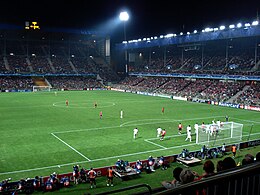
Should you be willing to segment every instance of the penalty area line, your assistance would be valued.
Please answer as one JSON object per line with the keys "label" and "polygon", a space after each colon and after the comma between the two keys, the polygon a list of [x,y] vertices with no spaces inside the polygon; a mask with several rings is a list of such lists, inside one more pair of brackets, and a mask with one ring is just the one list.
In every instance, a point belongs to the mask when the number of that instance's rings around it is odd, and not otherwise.
{"label": "penalty area line", "polygon": [[77,153],[84,158],[89,161],[91,161],[91,160],[77,150],[71,146],[67,143],[57,136],[55,134],[51,133],[52,137],[53,136],[64,144]]}
{"label": "penalty area line", "polygon": [[[197,145],[196,143],[192,142],[192,143],[184,145],[180,145],[169,147],[165,149],[163,148],[152,150],[145,151],[133,153],[124,154],[115,156],[110,156],[102,158],[90,160],[89,159],[86,161],[81,161],[68,163],[56,165],[41,167],[29,169],[12,171],[6,172],[0,172],[0,175],[14,174],[28,172],[32,171],[45,170],[43,169],[57,168],[79,164],[93,162],[91,163],[105,160],[116,159],[124,157],[128,157],[143,154],[147,154],[161,151],[174,149],[179,148],[187,147],[189,146],[193,146]],[[260,133],[253,133],[255,134],[250,134],[253,135],[257,135]],[[251,139],[248,141],[252,141],[255,139]]]}
{"label": "penalty area line", "polygon": [[155,145],[164,149],[168,149],[167,148],[159,144],[157,144],[146,139],[143,141],[145,141],[151,144]]}

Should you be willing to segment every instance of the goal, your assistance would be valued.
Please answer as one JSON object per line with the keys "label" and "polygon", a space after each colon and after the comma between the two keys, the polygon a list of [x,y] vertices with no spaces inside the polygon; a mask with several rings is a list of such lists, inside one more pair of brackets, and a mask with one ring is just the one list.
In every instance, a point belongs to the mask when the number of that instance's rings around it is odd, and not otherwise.
{"label": "goal", "polygon": [[213,124],[203,125],[205,126],[199,125],[198,131],[196,135],[196,144],[208,145],[209,146],[221,145],[224,143],[230,143],[240,141],[242,138],[243,124],[234,122],[225,122],[218,126],[217,124]]}
{"label": "goal", "polygon": [[42,92],[51,91],[51,86],[33,86],[33,92],[44,91]]}

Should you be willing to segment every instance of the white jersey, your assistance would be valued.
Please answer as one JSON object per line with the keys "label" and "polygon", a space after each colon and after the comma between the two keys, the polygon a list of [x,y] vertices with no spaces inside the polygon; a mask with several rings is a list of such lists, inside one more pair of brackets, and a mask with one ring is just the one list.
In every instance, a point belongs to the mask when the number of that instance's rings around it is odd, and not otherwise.
{"label": "white jersey", "polygon": [[190,130],[191,132],[191,127],[189,125],[187,128],[187,135]]}
{"label": "white jersey", "polygon": [[122,120],[123,116],[123,111],[121,109],[120,113],[120,117]]}
{"label": "white jersey", "polygon": [[187,134],[187,138],[191,138],[191,131],[188,131]]}
{"label": "white jersey", "polygon": [[191,131],[188,131],[187,134],[187,136],[185,140],[186,142],[189,138],[190,142],[191,142],[192,137],[191,139]]}
{"label": "white jersey", "polygon": [[210,128],[210,134],[213,135],[213,132],[214,134],[215,129],[214,125],[211,125]]}
{"label": "white jersey", "polygon": [[158,129],[157,127],[157,137],[160,137],[162,130],[163,129],[159,127]]}
{"label": "white jersey", "polygon": [[137,138],[138,130],[136,127],[133,131],[134,133],[134,135],[133,136],[135,140]]}

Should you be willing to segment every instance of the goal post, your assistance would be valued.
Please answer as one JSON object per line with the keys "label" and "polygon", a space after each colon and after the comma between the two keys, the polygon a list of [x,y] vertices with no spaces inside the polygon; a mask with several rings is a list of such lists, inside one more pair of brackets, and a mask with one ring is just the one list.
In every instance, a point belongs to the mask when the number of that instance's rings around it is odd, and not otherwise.
{"label": "goal post", "polygon": [[198,131],[196,135],[196,144],[208,145],[209,146],[221,145],[224,143],[229,143],[236,142],[242,140],[243,124],[234,122],[225,122],[220,124],[220,126],[216,124],[200,125]]}
{"label": "goal post", "polygon": [[47,92],[51,91],[51,86],[33,86],[33,92],[41,92],[41,91],[45,92],[49,91]]}

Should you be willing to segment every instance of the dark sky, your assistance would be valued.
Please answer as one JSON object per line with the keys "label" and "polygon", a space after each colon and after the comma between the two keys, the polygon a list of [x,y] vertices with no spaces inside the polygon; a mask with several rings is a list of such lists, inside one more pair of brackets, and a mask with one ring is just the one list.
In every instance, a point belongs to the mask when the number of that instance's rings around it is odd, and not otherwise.
{"label": "dark sky", "polygon": [[[1,0],[0,13],[0,23],[9,23],[23,26],[25,21],[38,21],[42,27],[60,27],[82,29],[92,30],[97,26],[103,26],[113,19],[118,17],[119,13],[123,8],[127,8],[131,16],[130,20],[126,23],[126,33],[127,39],[132,39],[155,36],[164,35],[168,33],[176,33],[192,31],[195,29],[201,30],[207,27],[217,27],[223,24],[227,24],[242,22],[250,22],[256,19],[260,6],[260,0],[217,0],[213,1],[195,0],[194,1],[188,0],[159,0],[90,0],[10,0]],[[116,35],[123,38],[123,24],[114,30]],[[111,28],[113,25],[107,25]]]}

